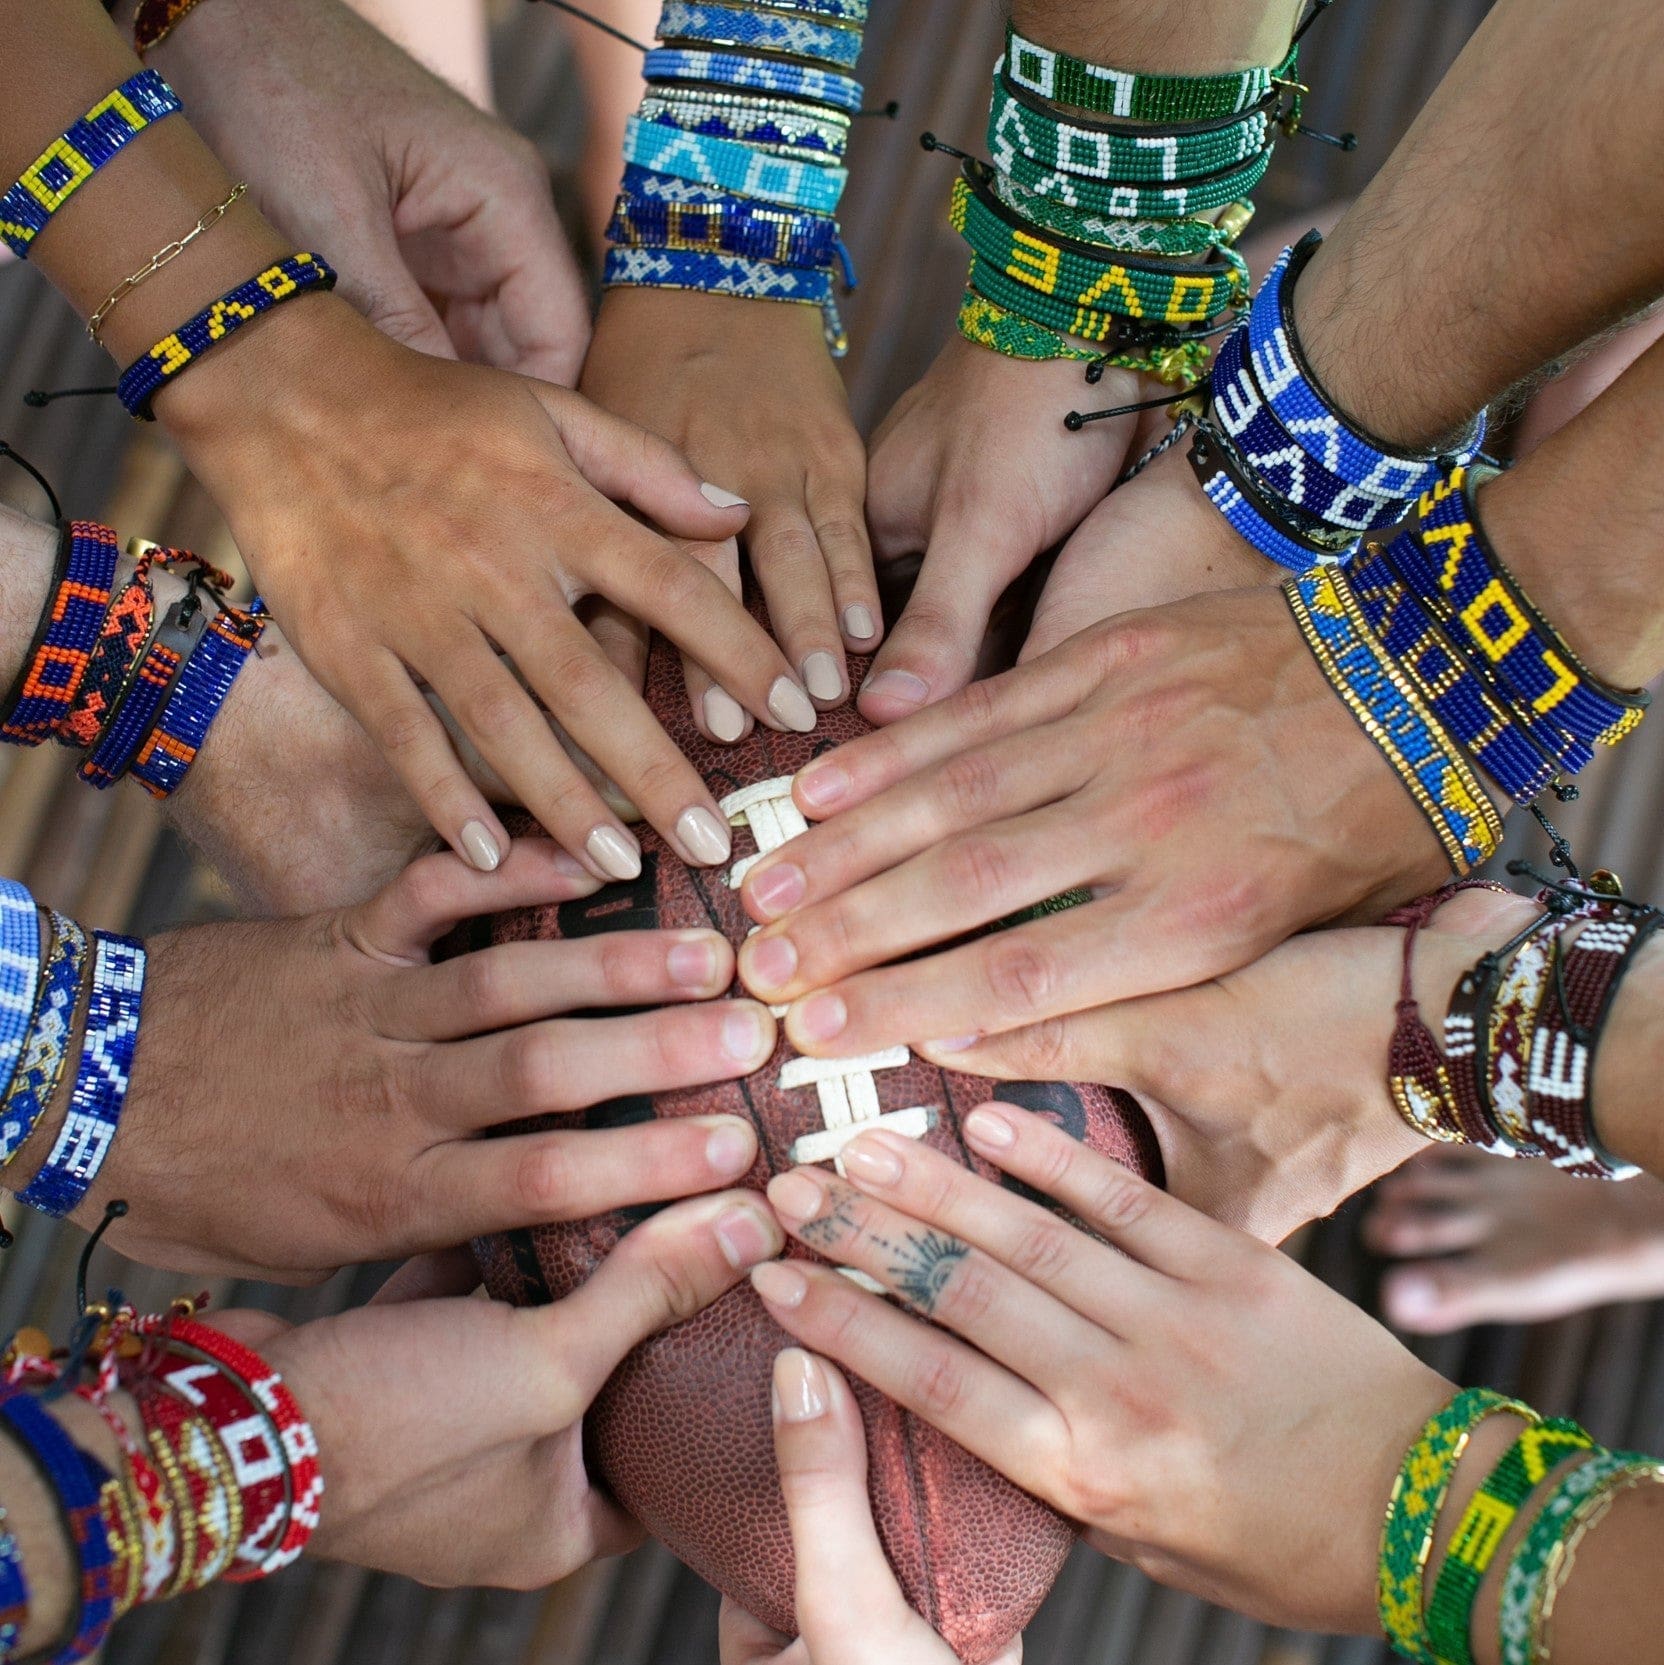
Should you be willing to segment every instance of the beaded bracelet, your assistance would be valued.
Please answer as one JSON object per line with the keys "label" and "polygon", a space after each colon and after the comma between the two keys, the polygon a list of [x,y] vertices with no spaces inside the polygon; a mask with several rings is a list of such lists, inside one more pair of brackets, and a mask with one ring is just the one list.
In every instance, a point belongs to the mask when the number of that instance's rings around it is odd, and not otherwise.
{"label": "beaded bracelet", "polygon": [[1200,76],[1167,76],[1123,71],[1096,65],[1033,42],[1008,25],[1004,58],[1012,83],[1057,104],[1126,119],[1155,122],[1204,120],[1241,113],[1264,99],[1278,82],[1291,82],[1298,71],[1298,52],[1293,47],[1280,65]]}
{"label": "beaded bracelet", "polygon": [[155,798],[166,798],[179,787],[205,741],[209,730],[268,622],[263,603],[256,597],[247,610],[224,608],[216,614],[189,655],[151,732],[139,749],[130,774]]}
{"label": "beaded bracelet", "polygon": [[10,1665],[20,1635],[27,1622],[30,1596],[17,1539],[7,1525],[7,1516],[4,1507],[0,1505],[0,1665]]}
{"label": "beaded bracelet", "polygon": [[994,171],[987,181],[992,192],[1007,209],[1028,224],[1122,253],[1178,258],[1204,256],[1216,248],[1230,247],[1253,215],[1251,203],[1232,204],[1240,213],[1219,215],[1218,219],[1202,215],[1174,219],[1164,218],[1143,220],[1093,215],[1019,186],[1005,174]]}
{"label": "beaded bracelet", "polygon": [[1647,692],[1615,689],[1592,674],[1531,602],[1483,534],[1468,488],[1469,470],[1459,466],[1425,490],[1419,503],[1420,543],[1405,546],[1405,577],[1421,596],[1436,592],[1448,603],[1473,649],[1494,667],[1520,706],[1552,723],[1572,739],[1588,744],[1614,745],[1639,725],[1652,698]]}
{"label": "beaded bracelet", "polygon": [[631,115],[625,126],[624,160],[680,179],[691,180],[788,207],[823,213],[835,212],[848,176],[845,168],[769,155],[739,143],[669,130]]}
{"label": "beaded bracelet", "polygon": [[1129,218],[1178,218],[1224,206],[1252,192],[1269,166],[1273,149],[1269,145],[1245,163],[1211,174],[1182,181],[1144,185],[1095,181],[1087,176],[1046,167],[1019,154],[1012,157],[1006,170],[1013,181],[1030,192],[1053,197],[1075,209]]}
{"label": "beaded bracelet", "polygon": [[1522,1156],[1541,1156],[1531,1136],[1525,1082],[1537,1014],[1552,964],[1551,949],[1559,928],[1536,933],[1520,946],[1494,994],[1487,1019],[1486,1043],[1488,1064],[1484,1086],[1496,1125],[1511,1139],[1530,1148],[1519,1151]]}
{"label": "beaded bracelet", "polygon": [[1150,128],[1065,121],[1057,111],[1016,86],[1005,73],[1003,60],[996,67],[986,140],[993,165],[1007,172],[1017,157],[1058,172],[1126,184],[1171,183],[1228,170],[1258,155],[1272,139],[1270,106],[1266,100],[1246,114],[1223,121]]}
{"label": "beaded bracelet", "polygon": [[149,579],[149,564],[144,561],[117,593],[101,623],[80,687],[58,727],[57,738],[63,746],[86,750],[94,746],[118,707],[126,682],[143,653],[153,626],[154,598]]}
{"label": "beaded bracelet", "polygon": [[74,921],[54,912],[50,913],[51,941],[40,982],[40,991],[25,1047],[9,1087],[0,1102],[0,1169],[8,1165],[30,1136],[46,1108],[54,1101],[66,1066],[76,1010],[85,977],[88,944],[85,931]]}
{"label": "beaded bracelet", "polygon": [[96,931],[93,982],[77,1073],[66,1118],[46,1162],[18,1198],[26,1205],[59,1217],[69,1214],[79,1203],[99,1171],[114,1139],[128,1089],[139,1030],[148,954],[137,940]]}
{"label": "beaded bracelet", "polygon": [[603,272],[603,288],[638,286],[724,295],[736,298],[818,306],[822,313],[824,338],[834,357],[841,357],[848,351],[848,340],[833,296],[831,274],[825,271],[807,271],[739,257],[650,248],[614,248],[608,251]]}
{"label": "beaded bracelet", "polygon": [[23,1050],[35,1004],[41,964],[39,911],[31,893],[19,882],[0,876],[0,1086],[8,1091]]}
{"label": "beaded bracelet", "polygon": [[747,100],[739,96],[716,94],[697,96],[650,90],[636,112],[642,119],[689,132],[791,152],[808,152],[811,158],[840,161],[849,141],[849,119],[836,112],[818,115],[800,106],[792,107],[784,101]]}
{"label": "beaded bracelet", "polygon": [[64,522],[60,530],[59,568],[30,653],[4,704],[0,738],[16,744],[35,745],[50,737],[75,701],[110,600],[117,557],[116,535],[110,528],[88,521]]}
{"label": "beaded bracelet", "polygon": [[[1488,954],[1459,978],[1452,991],[1444,1023],[1445,1050],[1456,1091],[1457,1114],[1467,1141],[1488,1153],[1501,1156],[1537,1157],[1543,1154],[1527,1120],[1510,1106],[1506,1119],[1488,1092],[1490,1073],[1490,1015],[1503,971],[1498,954]],[[1553,954],[1558,936],[1569,921],[1549,917],[1541,922],[1539,932],[1527,943],[1539,941],[1545,958]]]}
{"label": "beaded bracelet", "polygon": [[865,26],[869,16],[869,0],[766,0],[767,10],[787,12],[802,12],[839,21],[851,26]]}
{"label": "beaded bracelet", "polygon": [[702,202],[666,200],[662,197],[633,194],[627,180],[606,233],[609,241],[620,244],[659,247],[706,253],[728,253],[794,267],[817,268],[829,266],[836,260],[840,234],[835,219],[765,205],[695,187],[709,199]]}
{"label": "beaded bracelet", "polygon": [[109,1588],[112,1551],[102,1525],[98,1489],[87,1462],[70,1437],[29,1391],[15,1387],[0,1390],[0,1417],[4,1417],[60,1507],[79,1568],[79,1603],[70,1638],[49,1654],[49,1665],[69,1665],[94,1653],[107,1635],[114,1611]]}
{"label": "beaded bracelet", "polygon": [[846,70],[854,66],[862,48],[862,34],[859,28],[709,2],[705,0],[665,0],[656,31],[659,40],[696,43],[712,47],[735,47],[788,54],[798,58],[821,61]]}
{"label": "beaded bracelet", "polygon": [[139,0],[134,19],[134,48],[141,59],[159,44],[200,0]]}
{"label": "beaded bracelet", "polygon": [[986,298],[974,289],[966,289],[957,318],[958,332],[968,341],[1011,358],[1036,362],[1062,360],[1095,363],[1100,357],[1099,350],[1071,342],[1060,332],[1035,322]]}
{"label": "beaded bracelet", "polygon": [[1342,560],[1351,545],[1346,537],[1300,516],[1293,508],[1264,492],[1234,453],[1227,435],[1204,418],[1199,421],[1187,457],[1205,495],[1239,535],[1260,553],[1298,575],[1315,565]]}
{"label": "beaded bracelet", "polygon": [[1540,1420],[1536,1412],[1520,1402],[1486,1389],[1463,1389],[1425,1424],[1420,1434],[1408,1450],[1389,1497],[1383,1529],[1378,1574],[1378,1610],[1385,1635],[1395,1650],[1422,1665],[1436,1665],[1423,1618],[1423,1580],[1441,1512],[1459,1462],[1475,1429],[1489,1416],[1511,1413],[1534,1425]]}
{"label": "beaded bracelet", "polygon": [[28,259],[32,242],[72,195],[144,129],[180,109],[181,102],[158,72],[143,69],[97,103],[36,158],[0,200],[0,237],[19,258]]}
{"label": "beaded bracelet", "polygon": [[1487,859],[1501,843],[1502,827],[1496,811],[1458,749],[1367,634],[1358,631],[1339,595],[1345,578],[1333,568],[1322,568],[1286,582],[1282,590],[1303,636],[1325,676],[1357,722],[1389,762],[1434,831],[1458,876]]}
{"label": "beaded bracelet", "polygon": [[781,61],[715,52],[657,48],[645,55],[642,72],[649,83],[688,82],[755,89],[806,99],[852,113],[861,109],[865,93],[859,82],[841,74]]}
{"label": "beaded bracelet", "polygon": [[118,380],[118,396],[131,415],[140,420],[153,420],[152,401],[161,387],[251,320],[278,305],[310,290],[333,290],[338,275],[322,258],[306,252],[299,252],[262,271],[212,303],[158,343],[126,369]]}

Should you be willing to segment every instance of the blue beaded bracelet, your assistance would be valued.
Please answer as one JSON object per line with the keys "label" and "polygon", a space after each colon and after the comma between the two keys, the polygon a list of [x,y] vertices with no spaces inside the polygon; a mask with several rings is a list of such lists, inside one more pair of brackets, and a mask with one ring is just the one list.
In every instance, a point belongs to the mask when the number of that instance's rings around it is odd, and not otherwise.
{"label": "blue beaded bracelet", "polygon": [[869,0],[766,0],[770,10],[807,13],[844,22],[851,25],[864,26],[869,18]]}
{"label": "blue beaded bracelet", "polygon": [[266,269],[212,303],[130,365],[118,380],[118,396],[131,415],[140,420],[154,420],[150,404],[162,385],[199,360],[208,350],[258,315],[311,289],[332,290],[338,277],[325,260],[302,251]]}
{"label": "blue beaded bracelet", "polygon": [[76,1553],[79,1572],[79,1607],[68,1643],[50,1653],[48,1665],[70,1665],[93,1654],[102,1644],[113,1620],[112,1571],[115,1556],[101,1513],[98,1484],[87,1460],[33,1392],[19,1387],[0,1388],[0,1411],[60,1508]]}
{"label": "blue beaded bracelet", "polygon": [[37,905],[28,889],[14,880],[0,877],[0,1092],[7,1091],[20,1058],[34,1010],[40,969],[40,923]]}
{"label": "blue beaded bracelet", "polygon": [[11,1665],[18,1640],[27,1622],[29,1606],[29,1592],[19,1547],[15,1536],[6,1524],[6,1510],[0,1505],[0,1665]]}
{"label": "blue beaded bracelet", "polygon": [[99,931],[95,936],[93,986],[69,1111],[46,1162],[18,1199],[31,1207],[59,1217],[69,1214],[80,1202],[103,1164],[116,1133],[128,1089],[139,1032],[147,958],[143,945],[132,939]]}
{"label": "blue beaded bracelet", "polygon": [[864,41],[859,28],[831,26],[803,16],[794,17],[742,7],[708,3],[703,0],[665,0],[656,32],[659,39],[774,52],[826,62],[845,70],[855,66]]}
{"label": "blue beaded bracelet", "polygon": [[607,252],[604,286],[642,286],[692,289],[753,299],[823,305],[832,295],[832,279],[829,271],[778,266],[769,261],[667,248],[616,247]]}
{"label": "blue beaded bracelet", "polygon": [[26,1046],[8,1089],[0,1100],[0,1168],[7,1166],[28,1139],[54,1095],[62,1077],[87,961],[87,936],[74,920],[52,913],[53,934],[41,980],[41,987]]}
{"label": "blue beaded bracelet", "polygon": [[688,82],[747,89],[801,98],[852,113],[862,108],[864,93],[862,84],[850,77],[806,66],[736,54],[657,47],[645,55],[643,73],[648,82]]}
{"label": "blue beaded bracelet", "polygon": [[1467,487],[1468,473],[1458,467],[1420,499],[1420,539],[1404,552],[1404,574],[1419,596],[1441,595],[1456,617],[1473,651],[1494,667],[1520,707],[1546,720],[1570,739],[1589,744],[1614,745],[1638,725],[1651,701],[1648,692],[1616,690],[1592,676],[1528,599],[1483,534]]}
{"label": "blue beaded bracelet", "polygon": [[657,96],[650,91],[637,110],[641,119],[678,130],[738,142],[768,150],[772,154],[785,154],[838,163],[844,155],[848,137],[847,129],[838,129],[829,120],[805,114],[801,119],[773,109],[746,110],[737,106],[700,105],[697,101],[674,100]]}
{"label": "blue beaded bracelet", "polygon": [[845,168],[773,156],[734,142],[678,132],[631,116],[626,125],[624,160],[682,179],[692,180],[784,206],[824,213],[835,212],[848,176]]}
{"label": "blue beaded bracelet", "polygon": [[650,246],[706,253],[727,253],[792,267],[827,268],[839,259],[839,229],[835,219],[756,203],[671,179],[667,183],[702,194],[704,201],[677,201],[632,190],[629,175],[642,170],[629,169],[606,235],[611,242],[635,246]]}
{"label": "blue beaded bracelet", "polygon": [[1281,513],[1257,488],[1233,458],[1227,436],[1201,422],[1188,452],[1190,464],[1207,498],[1218,509],[1233,529],[1260,553],[1295,573],[1303,573],[1315,565],[1341,561],[1351,552],[1351,543],[1330,544],[1320,541],[1315,528],[1296,523],[1290,510]]}
{"label": "blue beaded bracelet", "polygon": [[181,102],[158,72],[146,69],[127,80],[74,123],[39,156],[0,200],[0,236],[18,257],[28,259],[31,244],[55,214],[80,186],[149,125],[181,109]]}

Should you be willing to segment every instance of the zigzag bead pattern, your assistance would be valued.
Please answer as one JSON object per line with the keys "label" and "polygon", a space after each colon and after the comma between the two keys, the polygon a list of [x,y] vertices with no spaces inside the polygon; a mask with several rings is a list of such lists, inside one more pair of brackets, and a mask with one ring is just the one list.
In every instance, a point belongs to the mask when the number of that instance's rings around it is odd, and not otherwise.
{"label": "zigzag bead pattern", "polygon": [[810,159],[841,160],[849,138],[848,120],[833,112],[822,117],[802,107],[790,108],[781,101],[749,105],[738,95],[714,95],[707,99],[681,93],[670,95],[650,89],[637,110],[640,118],[679,130],[756,145],[776,151],[807,152]]}
{"label": "zigzag bead pattern", "polygon": [[627,120],[624,147],[625,161],[663,173],[785,206],[828,214],[835,212],[848,176],[845,168],[769,155],[742,144],[664,128],[633,115]]}
{"label": "zigzag bead pattern", "polygon": [[33,896],[22,884],[8,878],[0,878],[0,1085],[8,1090],[23,1049],[35,1005],[40,966],[40,920]]}
{"label": "zigzag bead pattern", "polygon": [[59,1086],[68,1055],[76,1006],[86,971],[87,935],[76,922],[56,913],[51,914],[52,936],[27,1042],[0,1108],[0,1168],[7,1166],[28,1139]]}
{"label": "zigzag bead pattern", "polygon": [[665,0],[656,32],[660,39],[775,52],[826,62],[844,70],[854,67],[862,47],[861,30],[818,22],[808,17],[782,15],[761,10],[705,3],[700,0]]}

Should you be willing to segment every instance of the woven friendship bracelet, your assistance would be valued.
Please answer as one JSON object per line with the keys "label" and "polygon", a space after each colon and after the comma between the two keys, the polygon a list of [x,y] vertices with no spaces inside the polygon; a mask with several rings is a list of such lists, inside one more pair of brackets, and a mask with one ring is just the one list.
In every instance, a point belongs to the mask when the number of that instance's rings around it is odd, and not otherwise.
{"label": "woven friendship bracelet", "polygon": [[1165,76],[1123,71],[1090,63],[1031,41],[1008,25],[1004,58],[1013,83],[1044,98],[1073,108],[1137,121],[1162,122],[1203,120],[1242,113],[1265,98],[1277,81],[1290,81],[1297,75],[1298,53],[1293,48],[1281,64],[1203,76]]}
{"label": "woven friendship bracelet", "polygon": [[1035,362],[1066,360],[1093,362],[1100,356],[1097,350],[1071,342],[1059,332],[1034,322],[987,299],[972,289],[966,289],[957,318],[958,331],[967,340],[1008,357]]}
{"label": "woven friendship bracelet", "polygon": [[116,536],[110,528],[80,520],[61,527],[61,562],[35,644],[4,706],[0,737],[15,744],[37,745],[49,737],[74,704],[110,601],[117,556]]}
{"label": "woven friendship bracelet", "polygon": [[44,1111],[55,1099],[68,1059],[76,1009],[85,977],[88,944],[85,931],[74,921],[54,912],[49,915],[52,933],[27,1043],[0,1107],[0,1169],[8,1165],[29,1138]]}
{"label": "woven friendship bracelet", "polygon": [[841,74],[775,60],[723,53],[657,48],[645,55],[642,72],[650,84],[677,82],[707,83],[716,86],[743,87],[798,97],[852,113],[862,108],[864,93],[860,82]]}
{"label": "woven friendship bracelet", "polygon": [[0,1665],[10,1665],[20,1635],[27,1622],[29,1607],[29,1590],[16,1537],[9,1529],[5,1509],[0,1505]]}
{"label": "woven friendship bracelet", "polygon": [[678,132],[632,117],[627,120],[624,147],[625,161],[671,175],[788,207],[829,214],[835,211],[848,178],[845,168],[773,156],[734,142]]}
{"label": "woven friendship bracelet", "polygon": [[110,1589],[112,1552],[102,1526],[97,1483],[90,1472],[87,1460],[31,1391],[17,1387],[0,1388],[0,1410],[59,1506],[77,1560],[79,1599],[69,1638],[48,1655],[50,1665],[69,1665],[92,1654],[103,1643],[114,1613]]}
{"label": "woven friendship bracelet", "polygon": [[[1067,242],[1054,234],[1036,235],[1009,218],[979,173],[954,180],[948,221],[980,259],[1014,281],[1080,314],[1107,314],[1158,323],[1180,329],[1210,324],[1246,293],[1237,255],[1229,255],[1230,263],[1207,268],[1139,263],[1131,258],[1109,259],[1109,252]],[[1070,333],[1088,333],[1060,323]]]}
{"label": "woven friendship bracelet", "polygon": [[1405,575],[1420,594],[1433,591],[1445,597],[1474,649],[1494,666],[1519,703],[1585,744],[1615,745],[1639,724],[1651,699],[1647,692],[1614,689],[1593,675],[1534,606],[1490,545],[1474,511],[1467,469],[1459,467],[1426,489],[1418,506],[1421,523],[1419,548],[1406,550],[1410,562]]}
{"label": "woven friendship bracelet", "polygon": [[1455,745],[1399,679],[1374,642],[1357,630],[1338,593],[1345,577],[1333,568],[1322,568],[1284,583],[1284,594],[1309,647],[1328,680],[1354,718],[1382,752],[1432,827],[1459,877],[1488,857],[1501,842],[1502,826],[1495,810]]}
{"label": "woven friendship bracelet", "polygon": [[17,881],[0,877],[0,1090],[8,1090],[19,1062],[34,1009],[41,966],[40,916],[32,894]]}
{"label": "woven friendship bracelet", "polygon": [[256,597],[248,610],[225,608],[216,614],[188,656],[154,728],[138,752],[131,773],[153,797],[164,798],[176,790],[196,758],[230,690],[268,623],[263,603]]}
{"label": "woven friendship bracelet", "polygon": [[[1226,224],[1223,215],[1219,224],[1207,217],[1139,220],[1092,215],[1016,185],[1007,175],[995,171],[987,182],[1001,204],[1023,221],[1086,243],[1100,245],[1121,253],[1174,257],[1205,255],[1215,248],[1228,246],[1235,241],[1236,220]],[[1251,204],[1234,204],[1247,210],[1243,223],[1252,216]]]}
{"label": "woven friendship bracelet", "polygon": [[715,199],[708,203],[678,203],[624,193],[619,197],[606,235],[611,242],[635,246],[652,246],[702,253],[728,253],[788,266],[816,268],[829,266],[837,259],[838,227],[835,220],[710,193]]}
{"label": "woven friendship bracelet", "polygon": [[1428,1636],[1442,1665],[1473,1665],[1470,1627],[1474,1603],[1484,1577],[1521,1507],[1554,1468],[1570,1456],[1593,1449],[1595,1441],[1580,1425],[1570,1419],[1547,1419],[1525,1429],[1489,1473],[1463,1513],[1448,1546],[1426,1614]]}
{"label": "woven friendship bracelet", "polygon": [[19,1197],[26,1205],[60,1217],[73,1211],[94,1180],[115,1137],[128,1088],[137,1043],[147,959],[143,945],[133,939],[99,931],[95,935],[93,983],[77,1072],[65,1121],[44,1165]]}
{"label": "woven friendship bracelet", "polygon": [[1518,726],[1510,710],[1479,678],[1408,589],[1376,543],[1367,543],[1348,567],[1349,585],[1367,624],[1450,732],[1517,803],[1530,803],[1558,777],[1559,763]]}
{"label": "woven friendship bracelet", "polygon": [[1240,536],[1259,552],[1298,575],[1316,564],[1339,561],[1350,547],[1345,535],[1331,533],[1268,496],[1252,479],[1249,472],[1235,456],[1227,436],[1203,418],[1188,450],[1188,461],[1207,498]]}
{"label": "woven friendship bracelet", "polygon": [[0,236],[18,257],[27,259],[33,242],[54,215],[82,185],[148,126],[181,109],[180,101],[157,71],[145,70],[123,82],[50,144],[0,199]]}
{"label": "woven friendship bracelet", "polygon": [[1441,1511],[1459,1461],[1474,1430],[1489,1416],[1508,1412],[1534,1424],[1540,1419],[1528,1406],[1486,1389],[1463,1389],[1426,1424],[1409,1449],[1389,1497],[1383,1530],[1378,1576],[1378,1610],[1385,1635],[1395,1650],[1422,1665],[1435,1665],[1423,1616],[1423,1579]]}
{"label": "woven friendship bracelet", "polygon": [[862,35],[858,28],[816,21],[806,16],[793,16],[690,0],[665,0],[656,32],[660,40],[693,42],[715,47],[734,47],[782,53],[799,58],[823,61],[845,70],[853,67],[861,53]]}
{"label": "woven friendship bracelet", "polygon": [[1175,182],[1228,170],[1258,155],[1272,139],[1269,109],[1263,105],[1226,123],[1201,123],[1157,130],[1070,122],[1011,82],[1002,63],[996,65],[993,96],[986,136],[991,161],[1004,172],[1018,156],[1047,169],[1120,184]]}
{"label": "woven friendship bracelet", "polygon": [[818,112],[792,101],[739,94],[650,88],[637,110],[641,118],[687,131],[743,142],[810,151],[822,158],[840,161],[850,137],[850,119],[839,111]]}
{"label": "woven friendship bracelet", "polygon": [[1143,185],[1105,182],[1041,165],[1020,154],[1012,157],[1006,170],[1013,181],[1028,192],[1051,197],[1077,210],[1129,218],[1177,218],[1219,208],[1250,194],[1263,177],[1273,154],[1269,145],[1243,164],[1209,175],[1178,182]]}
{"label": "woven friendship bracelet", "polygon": [[310,290],[333,290],[338,276],[325,260],[302,251],[266,269],[220,298],[160,341],[124,371],[118,381],[118,396],[131,415],[140,420],[153,420],[150,404],[161,387],[251,320],[278,305]]}

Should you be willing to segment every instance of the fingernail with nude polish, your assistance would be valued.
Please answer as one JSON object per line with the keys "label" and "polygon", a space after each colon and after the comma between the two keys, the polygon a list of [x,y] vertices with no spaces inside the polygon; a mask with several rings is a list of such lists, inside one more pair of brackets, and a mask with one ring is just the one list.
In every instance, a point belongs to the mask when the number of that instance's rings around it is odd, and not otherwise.
{"label": "fingernail with nude polish", "polygon": [[817,712],[804,691],[786,677],[780,677],[772,684],[767,701],[768,709],[775,719],[791,731],[802,733],[812,732],[817,723]]}
{"label": "fingernail with nude polish", "polygon": [[788,1423],[802,1423],[820,1418],[826,1411],[828,1400],[827,1382],[822,1367],[812,1356],[800,1349],[789,1347],[776,1356],[771,1387],[771,1402],[775,1420]]}
{"label": "fingernail with nude polish", "polygon": [[495,871],[501,863],[502,853],[496,840],[484,824],[476,820],[470,820],[461,828],[460,839],[467,860],[476,870],[487,873]]}
{"label": "fingernail with nude polish", "polygon": [[769,1203],[784,1220],[800,1222],[813,1218],[821,1211],[823,1195],[820,1185],[805,1172],[789,1171],[772,1179],[766,1189]]}
{"label": "fingernail with nude polish", "polygon": [[714,506],[721,508],[749,507],[749,501],[734,493],[709,482],[703,482],[700,487],[701,494]]}
{"label": "fingernail with nude polish", "polygon": [[733,743],[741,737],[745,728],[746,714],[742,706],[722,689],[714,687],[705,692],[702,698],[702,707],[706,725],[713,737],[724,743]]}
{"label": "fingernail with nude polish", "polygon": [[844,682],[836,659],[828,652],[818,651],[806,657],[801,668],[804,682],[812,698],[828,702],[840,700],[844,693]]}
{"label": "fingernail with nude polish", "polygon": [[991,1110],[980,1108],[971,1113],[965,1120],[963,1129],[968,1141],[985,1149],[1008,1149],[1015,1142],[1015,1131],[1007,1120]]}
{"label": "fingernail with nude polish", "polygon": [[784,1262],[766,1261],[752,1269],[750,1279],[757,1292],[765,1301],[782,1308],[792,1309],[800,1305],[807,1293],[807,1279],[799,1269]]}
{"label": "fingernail with nude polish", "polygon": [[587,838],[585,848],[590,857],[606,874],[617,880],[630,880],[639,876],[642,864],[639,847],[630,838],[608,825],[594,828]]}
{"label": "fingernail with nude polish", "polygon": [[728,859],[731,852],[731,837],[728,827],[702,806],[694,806],[683,812],[676,822],[677,837],[687,855],[698,865],[715,866]]}
{"label": "fingernail with nude polish", "polygon": [[903,1171],[900,1157],[877,1138],[862,1137],[845,1146],[841,1154],[843,1164],[847,1171],[859,1179],[878,1185],[892,1185],[900,1179]]}
{"label": "fingernail with nude polish", "polygon": [[876,633],[873,615],[864,605],[855,604],[843,609],[842,624],[847,637],[855,641],[866,641],[871,639]]}

